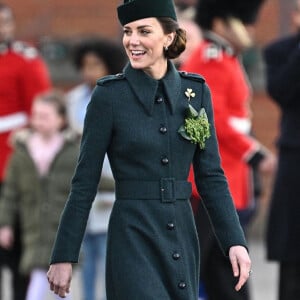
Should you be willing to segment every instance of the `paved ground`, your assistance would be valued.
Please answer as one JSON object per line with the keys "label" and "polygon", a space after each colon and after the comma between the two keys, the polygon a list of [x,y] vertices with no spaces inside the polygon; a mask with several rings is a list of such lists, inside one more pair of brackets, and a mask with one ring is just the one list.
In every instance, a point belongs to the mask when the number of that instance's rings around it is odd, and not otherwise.
{"label": "paved ground", "polygon": [[277,280],[278,268],[276,263],[270,263],[265,260],[265,251],[263,243],[259,241],[253,241],[253,240],[249,242],[250,244],[250,250],[251,256],[253,263],[253,273],[251,276],[251,288],[253,297],[252,300],[277,300]]}
{"label": "paved ground", "polygon": [[[253,272],[251,280],[252,300],[276,300],[277,282],[277,267],[274,263],[270,263],[266,262],[265,258],[264,247],[260,240],[249,240],[250,250],[253,263]],[[81,288],[80,275],[79,271],[75,271],[72,286],[72,300],[82,300],[81,293]],[[3,300],[11,300],[10,295],[9,289],[10,285],[10,279],[9,272],[5,270],[4,275],[4,282],[5,288]],[[40,300],[50,300],[55,298],[49,293],[45,298]]]}

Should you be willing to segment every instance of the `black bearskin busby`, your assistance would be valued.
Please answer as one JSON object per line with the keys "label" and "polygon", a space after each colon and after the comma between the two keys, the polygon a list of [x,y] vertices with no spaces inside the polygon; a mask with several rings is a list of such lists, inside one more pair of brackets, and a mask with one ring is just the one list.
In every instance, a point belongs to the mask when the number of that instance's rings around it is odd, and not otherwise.
{"label": "black bearskin busby", "polygon": [[204,29],[211,29],[213,19],[216,17],[219,17],[223,19],[231,18],[232,17],[238,19],[246,25],[253,24],[255,23],[259,10],[264,0],[202,0],[198,1],[196,16],[196,22]]}

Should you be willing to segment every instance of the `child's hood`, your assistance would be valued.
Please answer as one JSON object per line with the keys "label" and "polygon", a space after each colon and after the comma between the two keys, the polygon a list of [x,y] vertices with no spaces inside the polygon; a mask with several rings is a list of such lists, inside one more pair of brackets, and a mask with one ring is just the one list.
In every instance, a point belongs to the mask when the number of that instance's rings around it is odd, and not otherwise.
{"label": "child's hood", "polygon": [[[12,147],[16,147],[18,145],[26,145],[29,139],[32,135],[34,131],[32,129],[28,128],[22,128],[17,130],[12,133],[9,139],[9,143]],[[62,135],[64,139],[64,143],[69,142],[71,143],[79,140],[80,136],[77,132],[69,128],[62,131]]]}

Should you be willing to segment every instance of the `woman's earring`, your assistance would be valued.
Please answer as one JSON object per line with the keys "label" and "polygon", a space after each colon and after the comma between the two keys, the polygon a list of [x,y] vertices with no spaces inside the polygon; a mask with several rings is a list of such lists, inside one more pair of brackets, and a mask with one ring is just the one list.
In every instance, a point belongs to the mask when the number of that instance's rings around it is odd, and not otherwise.
{"label": "woman's earring", "polygon": [[168,51],[168,46],[165,46],[164,49],[166,51]]}

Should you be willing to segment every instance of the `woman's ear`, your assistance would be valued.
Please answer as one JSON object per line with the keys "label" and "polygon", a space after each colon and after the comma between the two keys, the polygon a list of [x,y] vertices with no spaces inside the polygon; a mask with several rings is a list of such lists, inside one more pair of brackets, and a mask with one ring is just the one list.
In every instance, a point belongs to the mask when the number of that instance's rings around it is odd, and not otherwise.
{"label": "woman's ear", "polygon": [[176,33],[175,32],[171,32],[173,33],[169,33],[167,36],[167,40],[166,45],[168,47],[173,43],[175,36]]}

